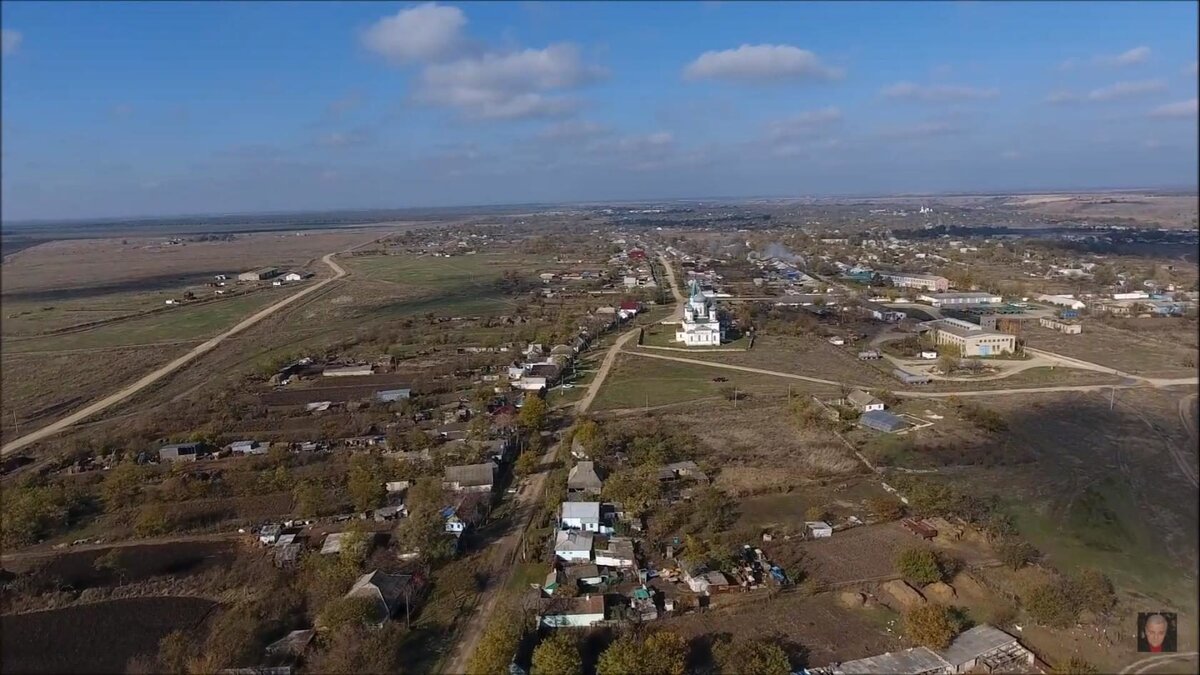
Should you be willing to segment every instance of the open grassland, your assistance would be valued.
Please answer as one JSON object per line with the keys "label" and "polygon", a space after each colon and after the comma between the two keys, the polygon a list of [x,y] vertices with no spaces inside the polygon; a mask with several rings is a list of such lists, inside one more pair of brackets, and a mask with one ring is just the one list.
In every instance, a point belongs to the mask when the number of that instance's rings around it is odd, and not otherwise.
{"label": "open grassland", "polygon": [[374,311],[386,316],[402,316],[432,312],[442,315],[455,314],[510,313],[514,304],[495,283],[507,272],[530,272],[546,262],[543,258],[518,254],[483,254],[446,257],[405,255],[355,256],[344,259],[348,269],[374,283],[369,284],[380,297]]}
{"label": "open grassland", "polygon": [[275,266],[285,269],[309,267],[319,275],[327,275],[328,269],[318,263],[320,256],[364,243],[389,230],[364,228],[353,230],[239,234],[229,241],[189,242],[167,245],[169,237],[54,241],[21,251],[6,259],[0,270],[4,300],[43,302],[51,300],[98,297],[120,292],[157,290],[211,280],[214,274],[232,274],[262,266]]}
{"label": "open grassland", "polygon": [[1010,429],[997,441],[1033,454],[1033,462],[957,471],[955,477],[984,494],[997,494],[1008,504],[1020,530],[1061,570],[1093,565],[1110,575],[1119,587],[1195,613],[1198,509],[1196,487],[1180,473],[1171,450],[1188,451],[1190,461],[1195,462],[1195,448],[1178,418],[1178,398],[1185,392],[1137,389],[1118,392],[1111,412],[1107,395],[1075,392],[998,398],[986,404],[1003,415]]}
{"label": "open grassland", "polygon": [[686,354],[687,358],[771,370],[871,387],[890,387],[899,384],[895,379],[866,362],[857,360],[857,348],[850,346],[838,347],[815,335],[800,337],[759,335],[753,348],[745,352],[698,352]]}
{"label": "open grassland", "polygon": [[1092,362],[1134,374],[1151,377],[1184,377],[1195,374],[1199,359],[1197,345],[1197,321],[1183,318],[1117,320],[1111,326],[1100,320],[1087,321],[1081,334],[1068,336],[1039,326],[1028,330],[1025,336],[1030,347]]}
{"label": "open grassland", "polygon": [[0,398],[4,412],[0,419],[0,435],[6,441],[16,436],[17,424],[23,432],[55,419],[138,378],[145,372],[169,361],[186,351],[187,345],[128,348],[82,353],[5,355],[0,362]]}
{"label": "open grassland", "polygon": [[110,348],[187,341],[199,341],[213,336],[269,304],[295,292],[296,287],[282,287],[262,290],[248,295],[200,304],[180,306],[146,316],[69,333],[40,337],[4,341],[4,352],[10,354]]}
{"label": "open grassland", "polygon": [[[738,390],[738,405],[745,408],[757,407],[756,400],[761,397],[786,397],[790,384],[795,391],[801,391],[807,384],[786,379],[684,363],[679,363],[622,354],[616,362],[593,404],[593,410],[652,407],[695,400],[712,398],[732,407],[735,403],[723,400],[727,391],[732,398],[734,389]],[[713,381],[722,377],[725,381]]]}

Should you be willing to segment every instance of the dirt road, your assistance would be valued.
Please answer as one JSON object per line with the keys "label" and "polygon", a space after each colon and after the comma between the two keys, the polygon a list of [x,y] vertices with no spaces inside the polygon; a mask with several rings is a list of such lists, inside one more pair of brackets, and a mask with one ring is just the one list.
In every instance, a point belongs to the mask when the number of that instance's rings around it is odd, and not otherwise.
{"label": "dirt road", "polygon": [[1141,659],[1126,667],[1121,671],[1123,675],[1128,674],[1161,672],[1166,673],[1171,672],[1180,673],[1195,672],[1194,667],[1187,664],[1196,660],[1200,653],[1194,652],[1158,654]]}
{"label": "dirt road", "polygon": [[5,553],[0,556],[0,562],[9,563],[19,561],[55,557],[68,554],[92,550],[100,550],[198,542],[229,541],[248,536],[234,532],[211,534],[187,535],[97,543],[84,544],[57,549],[49,546],[37,547],[14,553]]}
{"label": "dirt road", "polygon": [[[545,469],[529,476],[516,496],[516,507],[510,528],[503,536],[488,547],[490,554],[488,568],[499,571],[482,594],[475,614],[469,618],[461,632],[452,655],[441,671],[448,675],[455,675],[467,672],[467,665],[490,621],[504,590],[508,586],[513,570],[512,560],[524,530],[539,504],[549,470]],[[560,445],[554,443],[541,458],[542,466],[549,467]]]}
{"label": "dirt road", "polygon": [[322,256],[322,261],[333,270],[334,275],[321,281],[261,310],[240,322],[227,331],[202,343],[185,354],[144,376],[133,383],[106,397],[94,402],[75,412],[42,428],[11,441],[0,448],[0,457],[6,456],[40,440],[50,437],[91,416],[123,401],[217,347],[228,338],[247,329],[285,307],[321,289],[346,275],[346,271],[333,260],[334,252]]}
{"label": "dirt road", "polygon": [[683,294],[678,283],[672,266],[668,258],[664,254],[659,253],[658,258],[667,275],[671,290],[676,302],[676,307],[671,316],[668,320],[678,321],[682,319],[683,315],[683,310],[687,300]]}

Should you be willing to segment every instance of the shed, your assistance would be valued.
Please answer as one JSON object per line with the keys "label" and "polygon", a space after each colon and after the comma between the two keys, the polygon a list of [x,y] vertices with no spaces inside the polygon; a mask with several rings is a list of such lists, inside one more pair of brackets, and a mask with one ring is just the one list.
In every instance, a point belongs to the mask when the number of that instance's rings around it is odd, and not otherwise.
{"label": "shed", "polygon": [[828,523],[823,521],[806,521],[805,524],[806,531],[811,538],[828,538],[832,536],[833,530],[832,526]]}
{"label": "shed", "polygon": [[909,425],[903,420],[897,416],[881,410],[872,410],[862,414],[858,421],[858,425],[874,430],[887,433],[892,433],[906,428]]}
{"label": "shed", "polygon": [[403,574],[389,574],[375,570],[361,576],[346,594],[346,598],[364,598],[370,600],[375,606],[374,618],[376,623],[382,623],[392,617],[401,606],[410,599],[418,584],[418,579],[415,575]]}
{"label": "shed", "polygon": [[568,475],[567,484],[568,492],[599,495],[603,484],[595,469],[594,461],[578,461],[571,469]]}
{"label": "shed", "polygon": [[163,446],[159,449],[159,459],[162,461],[194,461],[198,458],[202,444],[197,442],[195,443],[185,443],[171,444]]}
{"label": "shed", "polygon": [[375,392],[375,396],[376,400],[384,402],[393,402],[403,400],[407,400],[411,398],[411,389],[407,388],[399,389],[382,390]]}
{"label": "shed", "polygon": [[932,377],[926,374],[915,373],[898,368],[893,370],[893,375],[902,382],[906,384],[927,384],[932,382]]}

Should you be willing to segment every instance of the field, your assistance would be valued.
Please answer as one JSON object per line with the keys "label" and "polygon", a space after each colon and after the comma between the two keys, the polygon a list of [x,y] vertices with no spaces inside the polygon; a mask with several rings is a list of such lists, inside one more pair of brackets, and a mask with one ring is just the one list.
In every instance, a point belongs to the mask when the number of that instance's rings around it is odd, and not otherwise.
{"label": "field", "polygon": [[1010,430],[998,442],[1032,454],[1032,462],[955,471],[954,478],[987,494],[998,494],[1016,516],[1018,528],[1062,570],[1094,565],[1109,574],[1120,587],[1195,612],[1198,510],[1195,485],[1179,471],[1173,452],[1182,452],[1195,467],[1194,441],[1189,439],[1178,418],[1178,392],[1139,389],[1118,392],[1112,412],[1106,395],[1089,393],[1044,394],[997,398],[987,404],[1006,418]]}
{"label": "field", "polygon": [[[786,396],[790,385],[797,392],[813,385],[804,382],[734,371],[621,354],[592,405],[594,410],[653,407],[702,399],[721,400],[721,404],[732,406],[732,402],[722,400],[727,389],[732,397],[733,387],[738,389],[741,405],[757,405],[751,399]],[[680,354],[691,358],[696,355]],[[726,381],[713,381],[722,377]]]}
{"label": "field", "polygon": [[377,290],[390,292],[391,300],[382,304],[375,310],[385,316],[421,314],[426,312],[472,314],[486,313],[499,314],[511,311],[513,303],[505,298],[495,284],[507,271],[529,271],[534,267],[548,263],[544,257],[509,254],[479,254],[467,256],[441,257],[402,255],[356,256],[345,259],[345,267],[374,282]]}
{"label": "field", "polygon": [[[757,338],[753,349],[745,352],[727,352],[687,354],[688,358],[771,370],[871,387],[891,387],[899,384],[895,379],[866,362],[858,361],[855,347],[838,347],[817,336],[792,337],[762,335]],[[722,375],[736,371],[720,371]]]}
{"label": "field", "polygon": [[0,659],[4,672],[60,673],[124,672],[128,660],[136,655],[157,652],[158,641],[173,630],[194,628],[200,625],[216,605],[211,601],[188,597],[151,597],[122,599],[25,614],[0,616],[0,630],[4,635],[4,646]]}
{"label": "field", "polygon": [[1195,374],[1196,365],[1200,360],[1197,349],[1197,324],[1195,320],[1164,318],[1160,319],[1128,319],[1116,323],[1129,326],[1133,330],[1126,330],[1113,327],[1100,320],[1088,321],[1080,335],[1065,335],[1039,326],[1028,331],[1026,337],[1030,347],[1092,362],[1134,374],[1150,377],[1182,377]]}
{"label": "field", "polygon": [[1139,224],[1159,227],[1194,228],[1197,222],[1197,197],[1193,195],[1160,195],[1129,193],[1104,194],[1048,195],[1026,195],[1007,200],[1003,205],[1054,219],[1109,220],[1133,221]]}
{"label": "field", "polygon": [[[166,544],[155,544],[125,547],[117,549],[97,549],[69,552],[54,556],[44,562],[38,559],[15,560],[4,564],[12,572],[24,573],[35,567],[38,574],[59,580],[63,585],[78,590],[121,583],[132,583],[160,575],[181,576],[199,573],[213,567],[227,565],[233,561],[236,554],[232,542],[217,542],[194,541]],[[98,569],[94,562],[111,551],[118,551],[121,570],[119,574],[111,568],[102,567]]]}
{"label": "field", "polygon": [[[838,532],[828,539],[807,541],[802,543],[805,570],[820,583],[832,585],[883,579],[895,576],[894,560],[898,553],[905,549],[924,545],[918,538],[904,530],[898,521],[885,524],[862,526]],[[950,545],[940,541],[931,548],[941,548],[968,565],[989,561],[986,552],[971,545]]]}

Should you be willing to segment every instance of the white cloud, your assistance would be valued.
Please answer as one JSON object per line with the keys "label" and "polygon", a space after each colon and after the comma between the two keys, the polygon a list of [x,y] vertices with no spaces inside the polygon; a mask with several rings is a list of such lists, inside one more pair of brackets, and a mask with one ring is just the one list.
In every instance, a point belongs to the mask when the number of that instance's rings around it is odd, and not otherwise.
{"label": "white cloud", "polygon": [[689,80],[706,79],[718,79],[739,82],[764,82],[806,80],[835,80],[844,76],[845,70],[824,65],[813,52],[788,45],[751,45],[745,44],[735,49],[705,52],[685,68],[684,77]]}
{"label": "white cloud", "polygon": [[570,44],[555,44],[542,49],[529,49],[503,54],[486,54],[428,66],[421,74],[416,99],[429,104],[459,108],[469,117],[480,119],[505,119],[561,115],[574,110],[579,104],[572,99],[550,95],[553,91],[577,87],[595,81],[606,75],[603,69],[583,63],[577,48]]}
{"label": "white cloud", "polygon": [[23,35],[19,31],[7,28],[0,30],[0,39],[2,46],[0,52],[4,56],[8,56],[16,53],[21,45],[23,39]]}
{"label": "white cloud", "polygon": [[365,30],[361,37],[362,44],[370,51],[397,63],[406,63],[442,59],[456,55],[467,44],[461,32],[467,21],[465,15],[458,7],[444,6],[431,2],[403,10],[394,15],[380,19]]}
{"label": "white cloud", "polygon": [[1200,112],[1198,112],[1198,98],[1191,99],[1159,106],[1150,111],[1151,117],[1172,118],[1196,118]]}
{"label": "white cloud", "polygon": [[881,93],[887,98],[914,100],[929,102],[945,102],[975,100],[993,98],[999,94],[995,88],[980,88],[956,85],[920,85],[910,82],[900,82],[883,89]]}
{"label": "white cloud", "polygon": [[768,136],[771,141],[782,141],[811,136],[828,127],[840,121],[843,117],[840,109],[834,106],[807,111],[787,118],[773,121],[768,124]]}
{"label": "white cloud", "polygon": [[579,120],[570,120],[551,125],[539,132],[538,139],[546,141],[561,142],[588,140],[607,134],[610,130],[603,125],[594,122]]}
{"label": "white cloud", "polygon": [[1060,70],[1069,71],[1087,65],[1095,67],[1122,67],[1144,63],[1149,59],[1152,50],[1146,46],[1138,46],[1121,53],[1112,55],[1097,55],[1088,60],[1082,60],[1075,58],[1071,58],[1064,61],[1059,66]]}
{"label": "white cloud", "polygon": [[1167,83],[1161,79],[1136,81],[1124,81],[1091,90],[1084,95],[1069,91],[1059,91],[1052,93],[1045,98],[1046,103],[1056,104],[1085,102],[1104,102],[1142,96],[1167,90]]}

